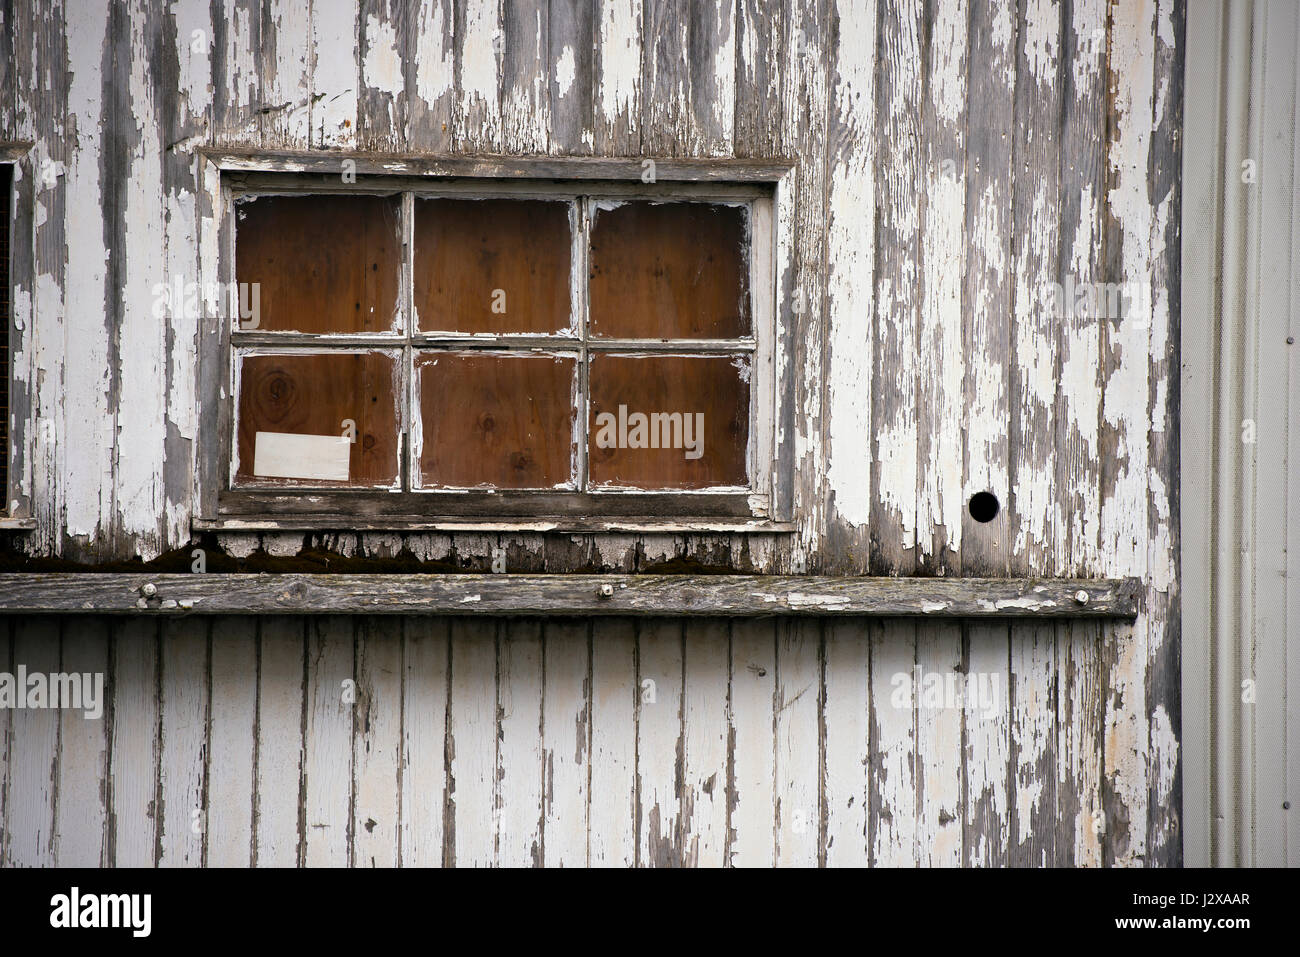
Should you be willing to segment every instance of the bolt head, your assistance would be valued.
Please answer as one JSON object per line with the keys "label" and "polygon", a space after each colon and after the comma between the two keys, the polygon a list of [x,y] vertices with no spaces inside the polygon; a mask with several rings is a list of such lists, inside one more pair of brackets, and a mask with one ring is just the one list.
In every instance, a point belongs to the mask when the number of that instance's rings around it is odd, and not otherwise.
{"label": "bolt head", "polygon": [[1087,604],[1089,600],[1089,595],[1087,591],[1081,589],[1076,592],[1074,596],[1077,603],[1082,604]]}
{"label": "bolt head", "polygon": [[153,597],[156,593],[156,586],[152,583],[147,583],[142,586],[141,593],[147,597]]}
{"label": "bolt head", "polygon": [[612,597],[614,590],[613,585],[609,583],[603,583],[600,587],[599,593],[601,597],[607,598]]}

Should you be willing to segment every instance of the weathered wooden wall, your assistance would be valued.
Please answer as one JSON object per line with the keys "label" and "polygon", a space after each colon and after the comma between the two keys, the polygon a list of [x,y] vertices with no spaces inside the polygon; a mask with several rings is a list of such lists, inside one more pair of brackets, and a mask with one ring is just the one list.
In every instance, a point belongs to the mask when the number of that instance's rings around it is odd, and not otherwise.
{"label": "weathered wooden wall", "polygon": [[[523,2],[235,0],[170,4],[20,0],[0,5],[0,140],[34,141],[19,190],[35,222],[15,303],[32,336],[15,362],[14,414],[36,410],[31,457],[14,463],[29,488],[37,529],[12,538],[23,554],[89,560],[158,556],[190,539],[197,434],[194,320],[162,326],[149,313],[154,284],[198,276],[197,146],[655,157],[788,157],[795,160],[793,293],[783,305],[798,412],[779,429],[796,450],[796,536],[320,535],[309,543],[353,556],[410,552],[486,570],[491,546],[507,546],[511,571],[638,570],[680,557],[742,571],[786,572],[797,550],[813,572],[887,574],[1140,576],[1147,586],[1137,622],[1109,625],[820,624],[704,626],[666,623],[614,638],[545,637],[529,624],[410,623],[402,646],[365,624],[272,622],[231,641],[190,622],[160,641],[149,624],[73,626],[57,646],[44,623],[15,622],[15,656],[86,658],[127,670],[109,737],[30,714],[10,718],[6,810],[55,824],[13,830],[8,860],[33,860],[55,832],[66,859],[217,860],[232,846],[247,858],[254,815],[267,860],[383,860],[409,823],[403,854],[440,860],[447,840],[458,862],[524,856],[550,820],[544,860],[563,859],[589,835],[592,860],[667,858],[836,861],[1174,863],[1180,859],[1177,543],[1178,249],[1183,7],[1173,0],[861,0]],[[972,725],[951,712],[887,709],[889,677],[914,665],[1009,676],[996,720]],[[1151,307],[1117,322],[1051,318],[1040,307],[1045,283],[1145,282]],[[402,733],[440,742],[449,714],[456,789],[480,810],[453,833],[440,796],[405,796],[425,775],[450,787],[438,748],[402,751]],[[369,724],[315,693],[348,675],[355,660],[360,686],[374,688]],[[297,554],[302,535],[224,536],[230,553]],[[988,488],[1004,503],[999,520],[982,527],[965,515],[969,494]],[[635,674],[671,674],[654,710],[635,709]],[[203,790],[211,809],[204,837],[175,822]],[[581,766],[570,722],[588,706],[591,747]],[[817,826],[795,836],[792,810],[817,807]],[[304,825],[287,797],[305,777]],[[504,802],[498,827],[487,827],[491,792]],[[547,729],[560,726],[568,740],[551,750]],[[401,680],[434,689],[402,698]],[[708,778],[731,766],[732,790]]]}

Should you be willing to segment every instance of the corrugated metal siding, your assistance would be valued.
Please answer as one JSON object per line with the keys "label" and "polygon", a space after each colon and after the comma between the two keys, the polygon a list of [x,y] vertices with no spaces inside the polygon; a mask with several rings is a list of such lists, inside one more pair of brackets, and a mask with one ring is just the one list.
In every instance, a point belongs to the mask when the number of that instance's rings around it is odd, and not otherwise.
{"label": "corrugated metal siding", "polygon": [[[408,827],[421,859],[529,859],[549,814],[568,835],[537,849],[551,863],[587,836],[593,860],[788,860],[844,862],[1172,864],[1180,860],[1175,450],[1182,6],[1172,0],[783,2],[759,0],[682,5],[656,0],[551,3],[242,1],[3,7],[14,60],[0,75],[0,137],[36,142],[24,172],[38,222],[14,310],[32,335],[15,373],[15,414],[35,416],[31,456],[14,465],[30,488],[38,529],[17,544],[29,554],[92,559],[154,555],[189,543],[197,430],[193,319],[160,326],[149,311],[154,285],[201,275],[195,231],[205,211],[192,150],[198,146],[573,155],[793,157],[792,270],[782,277],[797,413],[778,427],[795,449],[797,536],[320,535],[309,543],[352,556],[410,552],[487,570],[493,546],[507,547],[511,570],[642,569],[680,558],[741,570],[787,571],[796,552],[824,573],[1139,575],[1149,584],[1136,623],[1037,627],[898,622],[731,625],[728,638],[670,621],[590,644],[590,686],[578,693],[582,639],[551,642],[549,624],[418,622],[451,647],[450,674],[438,679],[439,645],[414,681],[450,682],[452,709],[439,720],[437,688],[401,697],[399,660],[425,653],[352,621],[262,623],[260,641],[209,637],[206,625],[105,625],[14,621],[13,661],[112,663],[119,700],[107,732],[32,712],[6,714],[6,860],[196,861],[214,846],[242,848],[254,820],[268,860],[383,860],[393,828]],[[891,706],[892,678],[916,667],[1002,677],[993,719],[972,724],[952,709]],[[1138,282],[1153,290],[1150,307],[1115,323],[1049,320],[1038,307],[1045,285],[1069,276],[1076,282]],[[231,553],[298,554],[300,535],[225,535]],[[589,791],[582,792],[574,723],[584,694],[590,705]],[[369,693],[373,721],[339,709],[335,688],[349,676]],[[970,493],[995,490],[1004,509],[987,527],[965,516]],[[450,766],[462,814],[434,820],[451,786],[437,741],[456,743]],[[636,706],[638,676],[661,675],[659,705]],[[546,708],[558,701],[564,745],[548,746]],[[443,788],[438,799],[407,788],[426,773]],[[409,752],[392,743],[405,727],[420,737]]]}
{"label": "corrugated metal siding", "polygon": [[1300,710],[1300,644],[1294,632],[1300,617],[1300,589],[1295,588],[1291,555],[1300,539],[1300,471],[1293,466],[1296,437],[1300,435],[1300,312],[1296,281],[1297,205],[1300,102],[1300,11],[1290,2],[1200,3],[1188,35],[1198,69],[1189,73],[1186,172],[1188,229],[1185,234],[1184,436],[1186,628],[1184,650],[1187,760],[1187,863],[1224,866],[1295,866],[1300,860]]}

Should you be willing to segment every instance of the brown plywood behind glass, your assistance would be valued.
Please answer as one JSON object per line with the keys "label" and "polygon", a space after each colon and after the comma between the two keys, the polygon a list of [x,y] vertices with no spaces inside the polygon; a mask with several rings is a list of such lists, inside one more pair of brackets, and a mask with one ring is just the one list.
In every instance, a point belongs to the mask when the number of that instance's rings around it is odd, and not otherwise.
{"label": "brown plywood behind glass", "polygon": [[591,412],[588,447],[590,481],[593,486],[625,486],[643,489],[688,489],[749,485],[746,466],[749,414],[749,360],[739,356],[643,356],[598,354],[592,357],[590,368]]}
{"label": "brown plywood behind glass", "polygon": [[575,399],[577,361],[575,356],[425,353],[416,358],[417,391],[423,440],[419,458],[419,484],[423,487],[467,487],[486,486],[511,489],[571,487],[574,476],[574,425],[577,415]]}
{"label": "brown plywood behind glass", "polygon": [[[265,196],[236,204],[236,273],[239,284],[259,283],[258,324],[242,318],[239,328],[323,334],[386,333],[394,330],[400,277],[401,249],[398,197],[315,195],[307,196]],[[251,304],[251,293],[240,291],[244,305]]]}
{"label": "brown plywood behind glass", "polygon": [[[392,355],[377,352],[336,354],[250,355],[242,357],[238,401],[238,483],[296,484],[391,487],[399,480],[399,459],[396,362]],[[256,432],[327,436],[339,436],[345,433],[344,420],[354,421],[356,441],[350,447],[347,482],[258,478],[254,473]]]}
{"label": "brown plywood behind glass", "polygon": [[700,203],[627,202],[612,209],[597,208],[592,226],[589,283],[591,336],[617,338],[737,338],[750,334],[746,209],[742,207]]}
{"label": "brown plywood behind glass", "polygon": [[571,328],[570,285],[571,250],[570,203],[557,201],[416,199],[414,219],[414,306],[421,331],[472,333],[517,333],[550,334]]}

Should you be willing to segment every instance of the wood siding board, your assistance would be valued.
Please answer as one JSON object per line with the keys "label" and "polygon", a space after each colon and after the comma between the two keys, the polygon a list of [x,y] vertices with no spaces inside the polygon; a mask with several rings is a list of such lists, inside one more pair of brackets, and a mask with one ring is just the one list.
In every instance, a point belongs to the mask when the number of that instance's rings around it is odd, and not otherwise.
{"label": "wood siding board", "polygon": [[691,121],[698,137],[698,150],[701,156],[727,156],[734,152],[735,101],[737,89],[736,24],[738,0],[690,0],[689,52]]}
{"label": "wood siding board", "polygon": [[299,830],[305,769],[306,679],[307,673],[305,635],[308,619],[286,616],[268,616],[259,619],[257,687],[256,761],[254,807],[255,865],[261,867],[291,867],[299,864]]}
{"label": "wood siding board", "polygon": [[784,26],[788,13],[787,5],[766,0],[735,0],[736,68],[735,89],[734,148],[736,156],[773,156],[781,153],[783,119],[781,112],[782,71],[787,61],[783,51],[787,34]]}
{"label": "wood siding board", "polygon": [[545,154],[549,151],[552,123],[551,106],[549,13],[547,0],[517,0],[502,5],[501,101],[500,106],[503,152],[518,154]]}
{"label": "wood siding board", "polygon": [[868,794],[868,767],[870,742],[870,644],[866,635],[871,623],[862,619],[845,619],[824,623],[822,726],[824,738],[823,784],[825,813],[823,862],[828,867],[849,866],[866,867],[870,860],[867,840],[869,807]]}
{"label": "wood siding board", "polygon": [[352,840],[353,866],[388,869],[398,865],[402,786],[402,662],[401,619],[382,619],[357,617],[357,696],[353,746],[354,760]]}
{"label": "wood siding board", "polygon": [[766,621],[733,622],[731,649],[731,722],[729,731],[730,779],[728,786],[728,864],[737,867],[773,867],[776,859],[776,659],[777,637],[774,623]]}
{"label": "wood siding board", "polygon": [[255,147],[262,146],[263,94],[259,55],[261,49],[262,17],[258,0],[212,0],[212,12],[214,57],[212,102],[213,110],[212,140],[223,145],[244,144]]}
{"label": "wood siding board", "polygon": [[1012,814],[1009,821],[1009,862],[1012,866],[1045,867],[1057,859],[1056,824],[1059,818],[1057,791],[1058,744],[1060,740],[1058,724],[1058,693],[1056,629],[1050,624],[1018,624],[1011,628],[1010,690],[1011,752],[1013,783],[1011,790]]}
{"label": "wood siding board", "polygon": [[1010,779],[1010,714],[1009,625],[969,624],[964,626],[964,671],[967,681],[984,681],[989,690],[989,707],[965,712],[964,718],[962,759],[965,767],[965,814],[963,826],[963,858],[966,866],[1005,867],[1009,859]]}
{"label": "wood siding board", "polygon": [[727,831],[728,712],[730,674],[730,624],[724,619],[702,619],[684,625],[684,696],[682,708],[684,729],[682,807],[682,854],[684,867],[720,867],[726,865]]}
{"label": "wood siding board", "polygon": [[[261,141],[266,147],[306,149],[310,147],[312,106],[312,18],[314,6],[309,0],[264,0],[261,11],[261,53],[259,67],[261,98]],[[189,40],[187,35],[178,39],[182,44]]]}
{"label": "wood siding board", "polygon": [[[6,849],[11,842],[9,824],[10,792],[10,772],[13,756],[12,733],[11,735],[13,709],[6,708],[0,711],[0,867],[9,866]],[[13,647],[12,631],[14,627],[11,619],[0,623],[0,670],[10,674],[16,674],[12,653]],[[0,23],[4,20],[6,13],[0,10]]]}
{"label": "wood siding board", "polygon": [[360,49],[359,0],[312,0],[311,17],[312,42],[311,53],[311,146],[316,149],[356,149],[359,108]]}
{"label": "wood siding board", "polygon": [[641,150],[647,157],[697,156],[700,148],[699,132],[694,127],[690,104],[690,42],[691,22],[687,6],[670,0],[643,0],[643,40],[641,121]]}
{"label": "wood siding board", "polygon": [[682,844],[683,703],[684,658],[683,623],[669,619],[650,619],[639,623],[637,631],[639,688],[637,726],[637,813],[638,831],[637,864],[644,867],[679,867],[683,863]]}
{"label": "wood siding board", "polygon": [[359,149],[381,152],[398,151],[407,148],[408,106],[406,88],[407,66],[405,62],[409,49],[411,5],[400,0],[362,0],[358,15],[358,44],[360,68],[357,109],[357,136]]}
{"label": "wood siding board", "polygon": [[876,77],[877,7],[875,3],[836,3],[834,37],[838,40],[831,53],[831,111],[828,129],[827,291],[826,432],[824,443],[827,527],[825,549],[829,571],[861,575],[869,570],[872,501],[873,423],[872,391],[861,386],[872,377],[876,328],[875,298],[876,166]]}
{"label": "wood siding board", "polygon": [[[592,725],[591,626],[580,618],[545,622],[543,634],[543,691],[541,741],[543,769],[542,813],[544,864],[548,867],[583,867],[587,865],[591,807],[589,786]],[[601,794],[597,800],[606,801],[607,795]]]}
{"label": "wood siding board", "polygon": [[[1149,382],[1149,462],[1148,525],[1151,625],[1148,643],[1146,700],[1149,732],[1148,849],[1146,863],[1152,866],[1182,866],[1182,739],[1180,571],[1180,436],[1182,148],[1186,7],[1168,0],[1158,4],[1155,32],[1155,66],[1157,95],[1154,101],[1152,155],[1149,177],[1156,215],[1152,224],[1152,329]],[[1282,525],[1270,518],[1259,523],[1262,550],[1277,557],[1272,570],[1258,569],[1274,607],[1281,607],[1284,571],[1280,566]],[[1287,470],[1277,462],[1271,472],[1274,482]],[[1278,801],[1285,790],[1280,780],[1272,793]],[[1261,756],[1260,767],[1274,766],[1271,756]],[[1284,434],[1280,417],[1270,434]],[[1267,700],[1281,702],[1284,695],[1275,692]],[[1261,382],[1270,381],[1261,361]],[[1292,113],[1279,123],[1293,124]],[[1280,491],[1274,500],[1286,500]],[[1264,844],[1279,844],[1265,837]]]}
{"label": "wood siding board", "polygon": [[498,741],[495,780],[494,806],[499,816],[495,863],[503,867],[540,867],[543,863],[543,681],[542,623],[535,619],[523,619],[502,624],[498,640]]}
{"label": "wood siding board", "polygon": [[594,32],[598,6],[586,0],[552,0],[549,7],[547,76],[551,123],[549,148],[552,153],[581,155],[593,153],[595,121],[594,112],[596,42]]}
{"label": "wood siding board", "polygon": [[964,512],[961,431],[965,418],[962,292],[965,252],[967,61],[969,10],[966,0],[929,0],[924,11],[926,26],[922,37],[924,70],[919,162],[923,185],[920,201],[919,276],[920,293],[917,362],[917,437],[918,441],[917,570],[942,576],[960,572],[961,519]]}
{"label": "wood siding board", "polygon": [[[3,860],[5,867],[51,867],[56,865],[57,833],[55,829],[59,767],[60,715],[55,709],[20,709],[12,712],[9,731],[10,738],[7,805],[5,811],[6,843]],[[60,623],[31,620],[15,622],[12,634],[12,658],[15,675],[19,666],[25,666],[29,673],[57,673],[60,669]]]}
{"label": "wood siding board", "polygon": [[[964,715],[981,703],[962,682],[962,644],[960,623],[922,622],[916,625],[916,666],[924,681],[932,675],[944,682],[942,696],[932,701],[919,689],[916,705],[916,753],[914,762],[918,797],[916,803],[916,861],[919,866],[938,867],[957,867],[963,865],[963,766],[961,748]],[[953,687],[957,693],[950,694],[948,688]]]}
{"label": "wood siding board", "polygon": [[[248,868],[253,865],[255,850],[254,826],[256,784],[255,759],[258,755],[257,725],[258,685],[258,619],[243,616],[226,619],[215,626],[211,650],[211,691],[207,798],[209,813],[204,819],[207,866]],[[293,794],[295,806],[297,794],[295,786]]]}
{"label": "wood siding board", "polygon": [[868,836],[871,866],[904,866],[916,859],[916,830],[919,793],[916,778],[916,740],[917,702],[920,690],[915,681],[917,624],[892,620],[871,623],[870,631],[870,737],[869,790],[870,812]]}
{"label": "wood siding board", "polygon": [[[105,865],[107,856],[107,789],[105,783],[107,772],[109,711],[106,702],[108,666],[108,624],[104,619],[72,618],[64,622],[60,665],[58,670],[63,674],[79,676],[82,682],[82,708],[63,706],[57,713],[60,724],[56,814],[54,819],[55,865],[61,867],[100,867]],[[99,681],[101,714],[96,717],[87,712],[87,681],[92,687]]]}
{"label": "wood siding board", "polygon": [[455,71],[457,95],[453,145],[457,152],[500,152],[503,146],[500,79],[503,71],[502,10],[498,0],[456,0],[454,28],[456,39]]}
{"label": "wood siding board", "polygon": [[820,708],[823,697],[821,650],[822,622],[811,620],[781,622],[777,626],[774,740],[775,762],[775,865],[783,867],[816,867],[821,859],[821,833],[824,814],[822,780],[823,743],[820,722]]}
{"label": "wood siding board", "polygon": [[919,484],[917,398],[918,379],[920,243],[920,191],[923,169],[920,117],[923,103],[922,2],[914,1],[880,8],[877,45],[876,136],[880,159],[874,269],[876,328],[873,356],[871,485],[872,489],[870,569],[876,575],[910,575],[917,567],[917,501]]}
{"label": "wood siding board", "polygon": [[595,153],[608,156],[636,156],[642,152],[641,134],[642,100],[643,25],[644,11],[643,0],[597,0],[594,10],[595,53],[593,62],[592,105]]}
{"label": "wood siding board", "polygon": [[445,754],[447,727],[449,624],[447,620],[427,617],[410,617],[403,620],[403,648],[401,794],[400,862],[402,866],[441,866],[443,857],[446,771]]}
{"label": "wood siding board", "polygon": [[349,617],[312,619],[308,624],[307,653],[307,718],[304,748],[304,834],[303,863],[309,867],[325,866],[339,867],[352,865],[352,817],[354,794],[354,739],[358,691],[355,662],[354,619]]}
{"label": "wood siding board", "polygon": [[1056,862],[1064,866],[1099,867],[1103,864],[1101,841],[1104,830],[1101,795],[1103,724],[1102,680],[1104,675],[1101,648],[1103,626],[1092,622],[1070,622],[1057,625],[1058,736],[1057,751],[1058,756]]}
{"label": "wood siding board", "polygon": [[408,127],[406,137],[409,149],[446,152],[451,148],[456,98],[454,12],[453,0],[421,0],[418,11],[413,8],[414,22],[407,34],[408,49],[404,58]]}
{"label": "wood siding board", "polygon": [[1007,574],[1009,558],[1006,507],[1009,484],[1009,398],[1006,385],[1009,367],[1011,296],[1012,141],[1008,132],[1015,128],[1016,16],[1012,0],[971,7],[968,101],[979,113],[979,122],[966,125],[966,270],[963,291],[963,341],[966,345],[964,378],[965,416],[963,463],[964,500],[981,491],[992,492],[1002,505],[995,519],[985,524],[977,523],[964,508],[962,534],[962,575]]}
{"label": "wood siding board", "polygon": [[115,867],[151,867],[156,864],[159,839],[157,793],[160,754],[159,739],[160,720],[159,625],[141,618],[114,623],[111,633],[111,662],[105,690],[111,693],[111,723],[108,776],[108,864]]}
{"label": "wood siding board", "polygon": [[197,867],[205,864],[208,817],[208,760],[211,744],[209,734],[211,680],[209,622],[169,621],[161,625],[160,652],[160,715],[157,807],[159,834],[156,864],[161,867]]}
{"label": "wood siding board", "polygon": [[[1106,280],[1132,284],[1148,293],[1128,305],[1121,320],[1102,323],[1103,402],[1100,445],[1102,450],[1101,570],[1146,576],[1148,569],[1149,395],[1153,314],[1150,293],[1153,274],[1151,239],[1155,214],[1148,197],[1155,95],[1154,2],[1112,8],[1108,84],[1111,135],[1107,161]],[[1106,863],[1123,865],[1142,864],[1146,859],[1149,726],[1146,698],[1147,662],[1153,611],[1148,605],[1132,625],[1116,624],[1106,648],[1109,673],[1106,686],[1104,807]]]}
{"label": "wood siding board", "polygon": [[588,865],[594,867],[631,867],[636,859],[637,833],[636,827],[637,710],[641,692],[637,679],[635,625],[628,619],[597,618],[592,619],[591,664],[591,733],[587,812],[589,835]]}
{"label": "wood siding board", "polygon": [[497,622],[477,618],[451,622],[451,666],[447,738],[448,782],[448,821],[444,828],[444,866],[489,867],[495,862],[498,815],[495,803],[498,738]]}

